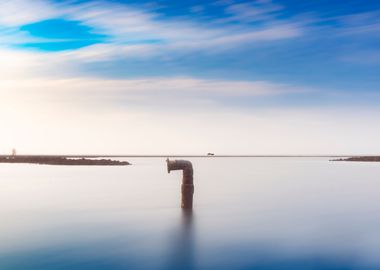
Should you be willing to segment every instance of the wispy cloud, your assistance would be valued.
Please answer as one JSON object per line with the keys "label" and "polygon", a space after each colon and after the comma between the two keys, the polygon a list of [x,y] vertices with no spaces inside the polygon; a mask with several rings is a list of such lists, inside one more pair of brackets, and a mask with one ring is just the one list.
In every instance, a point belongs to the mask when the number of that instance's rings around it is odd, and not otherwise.
{"label": "wispy cloud", "polygon": [[363,12],[359,13],[340,16],[335,19],[339,22],[341,29],[340,29],[342,34],[350,35],[367,34],[380,34],[380,12],[376,11],[371,12]]}
{"label": "wispy cloud", "polygon": [[31,1],[25,0],[2,0],[0,3],[0,25],[8,27],[15,27],[30,23],[48,19],[53,17],[60,16],[61,12],[56,7],[45,0],[35,0]]}
{"label": "wispy cloud", "polygon": [[277,16],[279,11],[283,10],[283,6],[276,4],[272,3],[272,1],[251,1],[253,2],[248,2],[233,4],[226,5],[225,12],[230,16],[224,19],[224,21],[252,22],[265,21],[275,20]]}
{"label": "wispy cloud", "polygon": [[[376,103],[379,97],[363,90],[360,94],[347,92],[337,89],[320,89],[315,87],[264,80],[236,80],[203,78],[192,76],[165,76],[111,79],[84,74],[77,70],[78,66],[70,61],[65,62],[65,54],[39,54],[6,50],[0,50],[0,58],[4,60],[0,65],[0,92],[2,101],[11,104],[18,104],[20,100],[36,100],[30,104],[38,104],[40,100],[44,100],[48,104],[59,104],[63,106],[88,107],[107,109],[134,107],[143,107],[149,110],[155,109],[166,110],[170,108],[190,109],[194,107],[201,108],[229,108],[233,109],[254,108],[322,106],[363,104],[372,105]],[[370,98],[371,102],[365,100]]]}
{"label": "wispy cloud", "polygon": [[[251,42],[258,42],[269,41],[293,38],[302,34],[301,26],[287,22],[258,27],[254,27],[245,25],[238,26],[234,25],[222,24],[219,22],[210,22],[210,24],[201,23],[188,18],[170,18],[162,19],[162,15],[151,11],[140,10],[123,5],[100,2],[93,2],[86,4],[70,8],[70,17],[112,36],[112,43],[110,49],[114,50],[116,44],[121,51],[140,43],[145,49],[156,50],[162,52],[162,49],[171,50],[208,49],[235,47]],[[105,47],[101,48],[104,52]]]}
{"label": "wispy cloud", "polygon": [[26,100],[32,104],[54,104],[65,107],[106,109],[110,110],[132,107],[148,107],[163,110],[170,106],[177,109],[194,108],[226,107],[225,101],[252,99],[263,97],[272,97],[307,93],[308,90],[287,85],[283,85],[262,81],[251,82],[243,81],[211,80],[206,80],[194,78],[179,78],[157,78],[112,80],[89,78],[55,79],[45,79],[34,78],[19,80],[2,79],[0,83],[2,101],[19,107],[21,102]]}
{"label": "wispy cloud", "polygon": [[[24,38],[19,40],[19,43],[28,41],[30,37],[25,33],[18,33],[14,27],[48,19],[55,18],[78,21],[83,25],[90,26],[95,34],[104,34],[108,36],[107,45],[102,47],[103,53],[108,44],[110,50],[115,51],[115,45],[121,51],[126,50],[130,47],[142,46],[151,50],[182,50],[209,49],[217,45],[219,49],[237,47],[247,43],[269,41],[293,38],[302,34],[301,26],[287,21],[258,26],[246,25],[231,25],[216,20],[206,24],[189,17],[164,17],[159,13],[151,9],[138,8],[123,4],[99,1],[94,1],[78,4],[70,4],[66,2],[59,4],[42,0],[38,0],[31,5],[29,1],[19,0],[9,0],[0,4],[0,26],[11,28],[13,35],[4,35],[11,44],[14,36],[22,34]],[[235,5],[227,7],[237,16],[244,16],[236,14],[245,7]],[[262,14],[267,14],[269,10],[258,12]],[[3,43],[7,42],[3,38]],[[13,16],[14,12],[18,15]]]}
{"label": "wispy cloud", "polygon": [[268,81],[252,81],[217,79],[207,79],[187,76],[183,77],[173,76],[167,77],[116,79],[97,78],[75,71],[77,65],[65,60],[66,54],[51,54],[24,52],[6,49],[0,49],[0,58],[4,61],[0,62],[0,93],[2,101],[11,104],[18,104],[20,100],[36,100],[31,103],[38,103],[38,99],[66,105],[74,104],[78,107],[94,106],[101,107],[145,106],[147,105],[164,108],[169,104],[176,107],[180,104],[203,106],[226,106],[225,101],[252,99],[263,97],[271,97],[310,93],[314,90],[292,85],[276,83]]}

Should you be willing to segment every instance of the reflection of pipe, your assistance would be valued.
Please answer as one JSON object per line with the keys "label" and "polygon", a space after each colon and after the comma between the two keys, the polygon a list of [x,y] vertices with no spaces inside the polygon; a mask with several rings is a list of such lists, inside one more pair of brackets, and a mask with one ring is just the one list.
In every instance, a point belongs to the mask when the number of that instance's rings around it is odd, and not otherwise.
{"label": "reflection of pipe", "polygon": [[182,192],[181,207],[185,209],[192,209],[193,203],[193,195],[194,191],[193,178],[193,169],[192,164],[190,161],[182,160],[171,160],[167,159],[167,165],[168,173],[173,170],[181,170],[183,171],[183,175],[182,188],[181,187]]}
{"label": "reflection of pipe", "polygon": [[193,213],[191,209],[181,209],[181,218],[178,230],[172,230],[169,240],[170,241],[168,263],[163,269],[178,270],[176,269],[185,270],[196,270],[195,261],[195,227]]}

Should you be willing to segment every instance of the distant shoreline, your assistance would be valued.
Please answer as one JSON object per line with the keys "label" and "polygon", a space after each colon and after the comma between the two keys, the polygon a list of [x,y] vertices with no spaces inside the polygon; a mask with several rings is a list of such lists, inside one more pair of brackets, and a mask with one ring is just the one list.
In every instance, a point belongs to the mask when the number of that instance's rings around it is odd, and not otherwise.
{"label": "distant shoreline", "polygon": [[99,159],[77,158],[69,158],[62,156],[0,156],[0,163],[25,164],[53,165],[77,166],[123,166],[130,165],[130,163],[126,161],[122,161],[107,159]]}
{"label": "distant shoreline", "polygon": [[380,156],[356,156],[358,157],[353,157],[337,159],[331,160],[334,161],[342,161],[359,162],[380,162]]}
{"label": "distant shoreline", "polygon": [[0,155],[0,163],[12,163],[16,164],[19,163],[30,164],[53,165],[82,166],[122,166],[131,165],[129,162],[110,159],[111,158],[334,158],[329,161],[374,162],[380,162],[380,156],[371,156],[337,155]]}
{"label": "distant shoreline", "polygon": [[[103,155],[89,155],[86,154],[82,155],[0,155],[0,163],[39,163],[39,162],[78,163],[93,162],[94,165],[129,165],[129,163],[125,161],[111,160],[117,158],[329,158],[333,161],[380,161],[380,156],[376,155],[335,155],[331,154],[323,155],[180,155],[182,154],[166,155],[111,155],[107,154]],[[97,164],[100,159],[103,164]],[[11,162],[15,160],[20,162]]]}
{"label": "distant shoreline", "polygon": [[[378,157],[374,155],[337,155],[333,154],[317,155],[201,155],[171,154],[144,155],[135,154],[125,155],[96,154],[89,154],[73,155],[69,154],[45,155],[18,155],[14,157],[51,157],[74,158],[246,158],[282,158],[313,158],[317,157],[326,158],[337,158],[360,157]],[[0,158],[13,157],[12,155],[0,155]]]}

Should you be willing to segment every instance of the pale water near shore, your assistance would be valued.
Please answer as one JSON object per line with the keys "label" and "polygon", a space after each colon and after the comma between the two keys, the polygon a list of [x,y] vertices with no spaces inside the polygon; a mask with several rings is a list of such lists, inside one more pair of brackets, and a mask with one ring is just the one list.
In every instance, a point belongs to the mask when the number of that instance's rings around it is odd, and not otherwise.
{"label": "pale water near shore", "polygon": [[46,270],[190,269],[288,269],[293,270],[316,269],[380,269],[380,168],[380,163],[329,162],[327,158],[192,158],[195,172],[195,183],[194,210],[192,215],[184,215],[179,208],[181,177],[181,171],[167,174],[165,160],[160,158],[126,159],[134,164],[126,167],[73,167],[15,164],[0,164],[0,270]]}

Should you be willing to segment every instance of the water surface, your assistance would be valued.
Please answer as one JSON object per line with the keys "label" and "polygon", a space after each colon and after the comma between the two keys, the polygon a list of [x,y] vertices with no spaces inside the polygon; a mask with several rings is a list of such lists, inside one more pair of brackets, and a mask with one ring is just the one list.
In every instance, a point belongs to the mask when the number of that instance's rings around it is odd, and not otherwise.
{"label": "water surface", "polygon": [[111,269],[288,269],[294,270],[315,269],[380,269],[380,206],[379,202],[380,174],[380,163],[344,162],[329,162],[327,158],[191,158],[195,171],[194,211],[186,214],[179,209],[181,176],[180,171],[167,174],[165,160],[160,158],[127,159],[134,165],[125,167],[82,167],[12,164],[0,164],[0,270],[7,270],[84,270]]}

